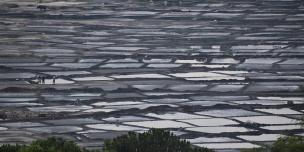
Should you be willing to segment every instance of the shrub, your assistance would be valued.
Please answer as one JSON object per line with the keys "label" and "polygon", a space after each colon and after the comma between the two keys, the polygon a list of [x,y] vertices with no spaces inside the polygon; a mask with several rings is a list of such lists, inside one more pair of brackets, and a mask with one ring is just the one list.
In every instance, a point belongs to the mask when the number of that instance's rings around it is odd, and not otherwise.
{"label": "shrub", "polygon": [[288,136],[284,137],[280,137],[274,144],[269,147],[262,148],[258,148],[252,149],[242,150],[242,152],[304,152],[304,137],[292,136]]}
{"label": "shrub", "polygon": [[105,142],[104,148],[104,152],[212,152],[214,151],[206,148],[195,148],[188,142],[184,140],[180,140],[180,138],[174,135],[168,131],[166,131],[162,129],[152,129],[147,132],[143,133],[137,133],[131,132],[126,135],[121,136]]}
{"label": "shrub", "polygon": [[67,141],[60,138],[56,138],[52,137],[45,140],[40,140],[34,141],[31,145],[27,146],[24,148],[22,148],[21,152],[80,152],[84,151],[73,142],[71,141]]}
{"label": "shrub", "polygon": [[0,152],[90,152],[86,150],[81,148],[71,141],[67,141],[60,138],[56,138],[52,137],[45,140],[37,140],[33,142],[29,145],[22,145],[24,146],[16,145],[4,145],[0,146]]}
{"label": "shrub", "polygon": [[271,149],[271,152],[304,152],[304,137],[292,136],[288,136],[290,137],[282,137],[277,140],[273,145]]}
{"label": "shrub", "polygon": [[0,148],[0,152],[16,152],[20,151],[21,147],[20,145],[14,145],[4,144],[6,145],[1,145]]}
{"label": "shrub", "polygon": [[252,149],[244,149],[240,151],[242,152],[270,152],[270,149],[268,148],[254,148]]}

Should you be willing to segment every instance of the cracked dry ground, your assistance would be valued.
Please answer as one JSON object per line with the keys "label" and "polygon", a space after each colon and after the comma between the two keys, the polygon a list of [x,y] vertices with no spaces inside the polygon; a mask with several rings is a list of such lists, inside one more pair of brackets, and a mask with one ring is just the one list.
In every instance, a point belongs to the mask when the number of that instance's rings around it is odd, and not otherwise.
{"label": "cracked dry ground", "polygon": [[[151,128],[168,128],[179,136],[198,146],[204,146],[221,151],[237,151],[242,148],[258,147],[272,142],[282,135],[293,134],[303,136],[304,130],[297,125],[304,111],[304,35],[304,6],[301,0],[192,0],[174,1],[124,0],[55,1],[44,1],[43,5],[48,7],[45,11],[36,9],[36,1],[1,0],[0,6],[0,143],[25,143],[48,136],[59,136],[74,140],[82,146],[93,149],[102,147],[103,141],[131,131],[141,132]],[[46,84],[37,84],[37,75],[46,77]],[[52,84],[52,76],[57,76],[56,85]]]}

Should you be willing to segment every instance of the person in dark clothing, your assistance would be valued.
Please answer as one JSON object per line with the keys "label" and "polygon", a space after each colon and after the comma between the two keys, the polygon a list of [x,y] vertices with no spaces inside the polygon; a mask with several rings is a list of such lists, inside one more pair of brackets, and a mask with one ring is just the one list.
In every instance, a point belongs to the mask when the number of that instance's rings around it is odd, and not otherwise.
{"label": "person in dark clothing", "polygon": [[37,75],[38,84],[41,84],[42,82],[41,75]]}
{"label": "person in dark clothing", "polygon": [[56,76],[53,76],[52,79],[52,84],[55,84],[56,82]]}
{"label": "person in dark clothing", "polygon": [[43,84],[45,84],[45,76],[43,76],[41,77],[42,83]]}

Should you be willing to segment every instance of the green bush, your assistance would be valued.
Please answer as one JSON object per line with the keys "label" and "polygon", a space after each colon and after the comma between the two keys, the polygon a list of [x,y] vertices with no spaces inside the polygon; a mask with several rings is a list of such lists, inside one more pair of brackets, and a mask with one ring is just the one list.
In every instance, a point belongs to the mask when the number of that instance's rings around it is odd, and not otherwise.
{"label": "green bush", "polygon": [[270,149],[268,148],[254,148],[252,149],[244,149],[240,151],[242,152],[270,152]]}
{"label": "green bush", "polygon": [[37,140],[33,142],[29,145],[22,145],[24,146],[16,145],[4,145],[0,146],[0,152],[88,152],[90,151],[81,148],[71,141],[67,141],[60,138],[52,138],[54,137],[43,140]]}
{"label": "green bush", "polygon": [[206,148],[195,148],[188,142],[184,140],[180,140],[180,138],[174,135],[168,131],[166,131],[162,129],[152,129],[147,132],[141,133],[137,133],[131,132],[126,135],[121,136],[105,142],[104,148],[104,152],[212,152],[214,151]]}
{"label": "green bush", "polygon": [[280,137],[274,144],[269,147],[261,148],[252,149],[242,150],[242,152],[304,152],[304,137],[294,136],[287,136],[285,137]]}
{"label": "green bush", "polygon": [[288,137],[282,137],[277,140],[273,145],[271,149],[271,152],[304,152],[304,137],[292,136]]}
{"label": "green bush", "polygon": [[29,146],[27,146],[20,151],[22,152],[82,152],[84,151],[73,142],[71,141],[67,141],[60,138],[49,138],[45,140],[39,140],[35,141]]}
{"label": "green bush", "polygon": [[20,150],[22,146],[18,145],[14,145],[4,144],[6,145],[1,145],[0,148],[0,152],[16,152],[20,151]]}

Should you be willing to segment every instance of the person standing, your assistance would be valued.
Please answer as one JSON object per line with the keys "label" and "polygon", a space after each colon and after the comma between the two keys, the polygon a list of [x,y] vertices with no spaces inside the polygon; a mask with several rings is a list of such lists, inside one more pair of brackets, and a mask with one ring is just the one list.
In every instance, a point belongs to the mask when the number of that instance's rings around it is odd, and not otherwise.
{"label": "person standing", "polygon": [[52,84],[55,84],[56,82],[56,78],[55,74],[52,78]]}
{"label": "person standing", "polygon": [[42,84],[45,84],[45,76],[41,76],[42,82]]}
{"label": "person standing", "polygon": [[37,75],[38,84],[41,84],[41,75]]}

